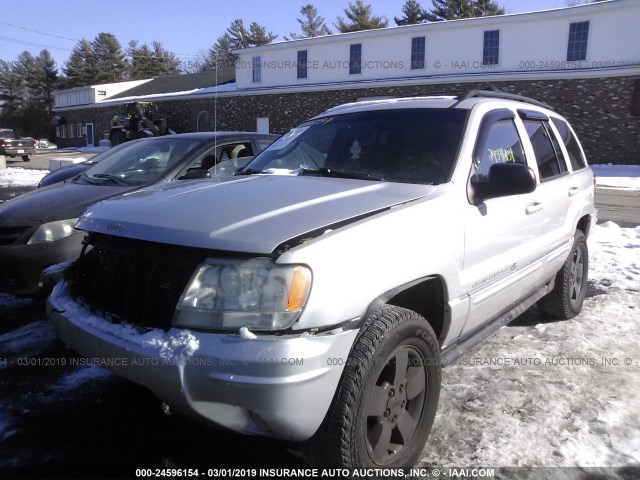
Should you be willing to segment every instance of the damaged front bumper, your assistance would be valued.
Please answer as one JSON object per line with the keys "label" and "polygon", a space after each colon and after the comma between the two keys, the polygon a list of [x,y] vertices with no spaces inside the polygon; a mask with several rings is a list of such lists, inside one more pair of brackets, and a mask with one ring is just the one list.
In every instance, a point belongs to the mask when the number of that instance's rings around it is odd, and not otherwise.
{"label": "damaged front bumper", "polygon": [[88,311],[70,296],[68,284],[64,281],[57,284],[47,302],[47,312],[60,338],[78,352],[97,361],[119,375],[146,387],[172,408],[180,412],[195,415],[237,432],[264,435],[291,441],[304,441],[314,434],[322,422],[330,406],[357,331],[351,330],[330,334],[283,336],[259,336],[254,340],[242,339],[239,334],[218,334],[175,329],[143,332],[129,325],[114,324]]}

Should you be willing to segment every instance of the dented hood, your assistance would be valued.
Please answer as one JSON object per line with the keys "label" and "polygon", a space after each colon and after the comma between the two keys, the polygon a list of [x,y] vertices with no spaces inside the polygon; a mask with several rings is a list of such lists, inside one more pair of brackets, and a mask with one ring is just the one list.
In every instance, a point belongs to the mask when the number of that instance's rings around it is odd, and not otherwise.
{"label": "dented hood", "polygon": [[216,180],[177,182],[165,187],[146,189],[117,197],[93,206],[81,218],[77,228],[90,231],[156,242],[227,251],[268,254],[289,240],[323,228],[334,228],[366,215],[427,196],[435,188],[430,186],[308,176],[257,175]]}

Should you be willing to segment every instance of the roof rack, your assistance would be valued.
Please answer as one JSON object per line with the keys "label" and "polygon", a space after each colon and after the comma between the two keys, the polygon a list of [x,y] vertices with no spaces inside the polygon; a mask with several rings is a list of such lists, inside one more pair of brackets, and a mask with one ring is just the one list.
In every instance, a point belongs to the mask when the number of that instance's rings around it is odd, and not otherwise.
{"label": "roof rack", "polygon": [[450,107],[453,108],[463,101],[470,98],[495,98],[518,101],[534,105],[554,111],[554,109],[549,105],[543,102],[525,96],[492,89],[472,89],[462,92],[457,98],[458,101]]}

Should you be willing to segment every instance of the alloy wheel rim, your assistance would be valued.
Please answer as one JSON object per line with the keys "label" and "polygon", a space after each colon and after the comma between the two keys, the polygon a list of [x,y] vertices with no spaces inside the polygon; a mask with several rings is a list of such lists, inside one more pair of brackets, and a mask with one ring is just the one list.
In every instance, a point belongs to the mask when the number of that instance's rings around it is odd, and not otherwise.
{"label": "alloy wheel rim", "polygon": [[570,301],[572,307],[575,307],[579,302],[579,301],[583,287],[584,267],[584,258],[582,248],[578,247],[576,250],[572,259],[571,268],[569,287]]}
{"label": "alloy wheel rim", "polygon": [[427,386],[427,375],[423,356],[416,347],[409,345],[402,345],[394,350],[387,360],[376,382],[366,411],[367,431],[366,443],[370,458],[377,464],[382,465],[391,463],[397,456],[412,440],[418,428],[426,397]]}

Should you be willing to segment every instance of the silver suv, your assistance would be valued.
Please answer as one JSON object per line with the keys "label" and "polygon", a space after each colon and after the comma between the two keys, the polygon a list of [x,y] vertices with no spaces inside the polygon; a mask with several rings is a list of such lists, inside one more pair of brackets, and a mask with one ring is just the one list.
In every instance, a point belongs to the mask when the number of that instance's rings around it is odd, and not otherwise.
{"label": "silver suv", "polygon": [[162,188],[143,190],[94,205],[81,218],[77,227],[87,232],[85,251],[48,298],[48,313],[62,339],[83,354],[100,360],[118,374],[149,388],[172,409],[196,416],[235,431],[297,441],[311,464],[347,467],[408,466],[418,459],[431,429],[439,398],[441,367],[536,303],[542,314],[565,319],[578,315],[585,297],[588,265],[586,238],[595,219],[593,177],[576,136],[567,121],[542,102],[501,92],[471,91],[456,97],[405,98],[354,103],[333,108],[291,130],[234,175],[226,178],[183,182]]}

